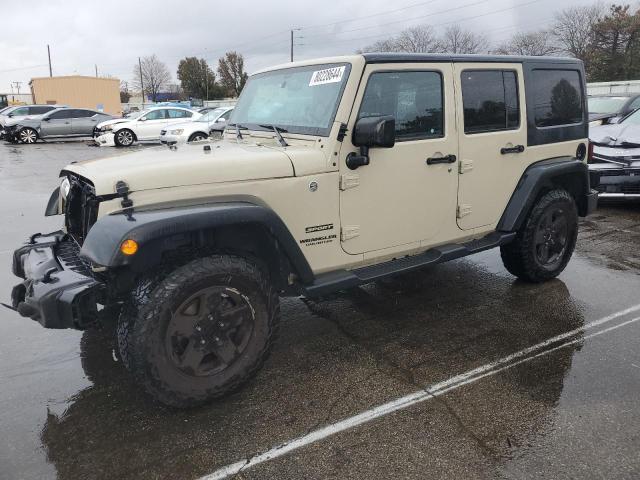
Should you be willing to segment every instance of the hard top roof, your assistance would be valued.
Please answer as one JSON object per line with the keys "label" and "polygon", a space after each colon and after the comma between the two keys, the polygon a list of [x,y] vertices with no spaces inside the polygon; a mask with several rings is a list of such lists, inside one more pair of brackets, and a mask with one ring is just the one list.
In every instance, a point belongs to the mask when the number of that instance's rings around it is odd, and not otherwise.
{"label": "hard top roof", "polygon": [[524,63],[581,64],[580,60],[568,57],[534,56],[489,55],[465,54],[412,53],[363,53],[366,63],[386,63],[439,62],[467,62],[490,63]]}

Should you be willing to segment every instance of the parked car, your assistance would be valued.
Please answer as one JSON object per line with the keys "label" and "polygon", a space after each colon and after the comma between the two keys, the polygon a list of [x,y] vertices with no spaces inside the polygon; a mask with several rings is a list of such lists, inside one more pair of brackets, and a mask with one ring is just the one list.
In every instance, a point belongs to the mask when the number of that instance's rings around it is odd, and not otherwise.
{"label": "parked car", "polygon": [[220,108],[233,108],[232,104],[227,106],[213,106],[203,107],[199,109],[198,108],[198,112],[204,114],[214,110],[216,110]]}
{"label": "parked car", "polygon": [[32,118],[27,118],[20,120],[14,125],[5,128],[5,138],[10,141],[28,144],[34,143],[39,139],[85,137],[91,137],[97,124],[116,117],[99,111],[87,109],[61,108],[47,112],[43,115]]}
{"label": "parked car", "polygon": [[58,108],[65,108],[64,106],[58,105],[29,105],[27,106],[21,106],[9,107],[9,109],[0,114],[0,129],[4,128],[7,125],[14,124],[23,119],[30,119]]}
{"label": "parked car", "polygon": [[636,111],[616,124],[591,127],[590,134],[589,168],[592,183],[599,193],[600,198],[633,199],[640,199],[640,110]]}
{"label": "parked car", "polygon": [[615,123],[627,115],[640,107],[640,93],[619,93],[615,94],[599,95],[588,96],[589,119],[591,126],[606,125],[606,124]]}
{"label": "parked car", "polygon": [[133,145],[137,141],[158,141],[162,131],[169,125],[180,123],[199,118],[201,114],[193,110],[180,107],[154,107],[137,113],[127,118],[114,119],[98,124],[94,132],[94,138],[99,146],[120,146],[125,147]]}
{"label": "parked car", "polygon": [[13,253],[13,272],[23,280],[12,289],[12,305],[19,313],[49,328],[89,328],[110,320],[119,309],[118,344],[121,359],[137,381],[158,401],[176,407],[193,407],[235,391],[261,368],[277,335],[280,314],[279,299],[284,296],[317,297],[498,247],[506,270],[526,282],[545,282],[562,273],[573,255],[580,218],[596,208],[597,194],[590,190],[587,164],[588,122],[583,63],[570,58],[387,53],[356,55],[292,63],[261,71],[248,79],[233,113],[230,132],[216,145],[187,145],[174,151],[144,149],[132,154],[69,164],[60,172],[61,182],[48,201],[45,215],[64,215],[64,231],[34,235]]}
{"label": "parked car", "polygon": [[208,112],[193,121],[172,125],[161,131],[160,141],[164,144],[170,144],[183,143],[195,141],[200,141],[208,138],[211,132],[222,132],[234,107],[221,107]]}
{"label": "parked car", "polygon": [[223,113],[222,112],[216,121],[212,126],[209,132],[210,136],[222,136],[223,131],[225,129],[235,107],[221,107],[226,109]]}

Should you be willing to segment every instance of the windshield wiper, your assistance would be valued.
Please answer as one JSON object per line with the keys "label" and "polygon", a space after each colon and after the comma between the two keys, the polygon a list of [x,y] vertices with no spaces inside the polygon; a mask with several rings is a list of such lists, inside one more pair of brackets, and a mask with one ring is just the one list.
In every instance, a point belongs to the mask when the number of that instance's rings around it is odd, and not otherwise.
{"label": "windshield wiper", "polygon": [[236,134],[236,138],[239,140],[242,140],[243,138],[242,133],[241,135],[241,130],[247,130],[248,128],[241,125],[237,123],[232,123],[228,125],[234,127],[235,127]]}
{"label": "windshield wiper", "polygon": [[282,136],[280,132],[285,133],[289,132],[286,129],[279,127],[275,125],[266,125],[260,124],[262,125],[258,125],[263,128],[272,129],[275,133],[279,143],[282,147],[285,147],[289,146],[288,144]]}

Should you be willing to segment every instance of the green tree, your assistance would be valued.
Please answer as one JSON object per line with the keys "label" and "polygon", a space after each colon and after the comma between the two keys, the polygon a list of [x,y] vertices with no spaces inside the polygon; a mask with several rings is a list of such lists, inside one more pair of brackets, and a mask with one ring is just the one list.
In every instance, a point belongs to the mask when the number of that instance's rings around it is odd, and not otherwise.
{"label": "green tree", "polygon": [[181,87],[185,95],[189,97],[202,99],[221,98],[224,92],[216,82],[216,75],[205,60],[194,57],[187,57],[179,62],[177,76],[181,83]]}
{"label": "green tree", "polygon": [[225,56],[219,59],[218,68],[218,72],[220,79],[220,83],[226,90],[228,94],[235,97],[239,96],[248,78],[248,74],[244,70],[244,59],[242,55],[234,51],[230,51],[225,54]]}
{"label": "green tree", "polygon": [[608,14],[594,25],[593,56],[589,76],[591,81],[610,81],[636,79],[640,73],[640,10],[632,13],[629,6],[612,5]]}

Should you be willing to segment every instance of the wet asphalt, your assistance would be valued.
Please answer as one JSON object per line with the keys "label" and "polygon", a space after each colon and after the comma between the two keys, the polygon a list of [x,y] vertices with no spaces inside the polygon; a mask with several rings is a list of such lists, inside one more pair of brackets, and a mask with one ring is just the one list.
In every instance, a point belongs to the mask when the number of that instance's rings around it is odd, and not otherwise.
{"label": "wet asphalt", "polygon": [[[601,206],[593,216],[582,222],[576,253],[565,272],[558,279],[538,286],[518,282],[503,269],[498,251],[490,251],[403,277],[374,283],[317,301],[283,300],[281,336],[264,368],[247,386],[224,400],[192,411],[176,411],[154,404],[133,384],[114,353],[113,331],[108,327],[84,332],[47,330],[7,309],[0,309],[0,479],[83,479],[104,478],[195,479],[299,437],[470,370],[481,367],[566,332],[577,331],[567,342],[552,342],[519,363],[412,406],[308,444],[285,455],[242,470],[236,477],[245,479],[530,478],[640,478],[640,320],[640,309],[593,327],[593,322],[640,303],[640,204],[615,204]],[[11,253],[30,233],[57,230],[61,218],[43,218],[45,202],[58,183],[58,172],[67,162],[120,154],[122,150],[88,147],[82,142],[14,146],[0,143],[0,301],[8,302],[11,287],[19,281],[10,272]]]}

